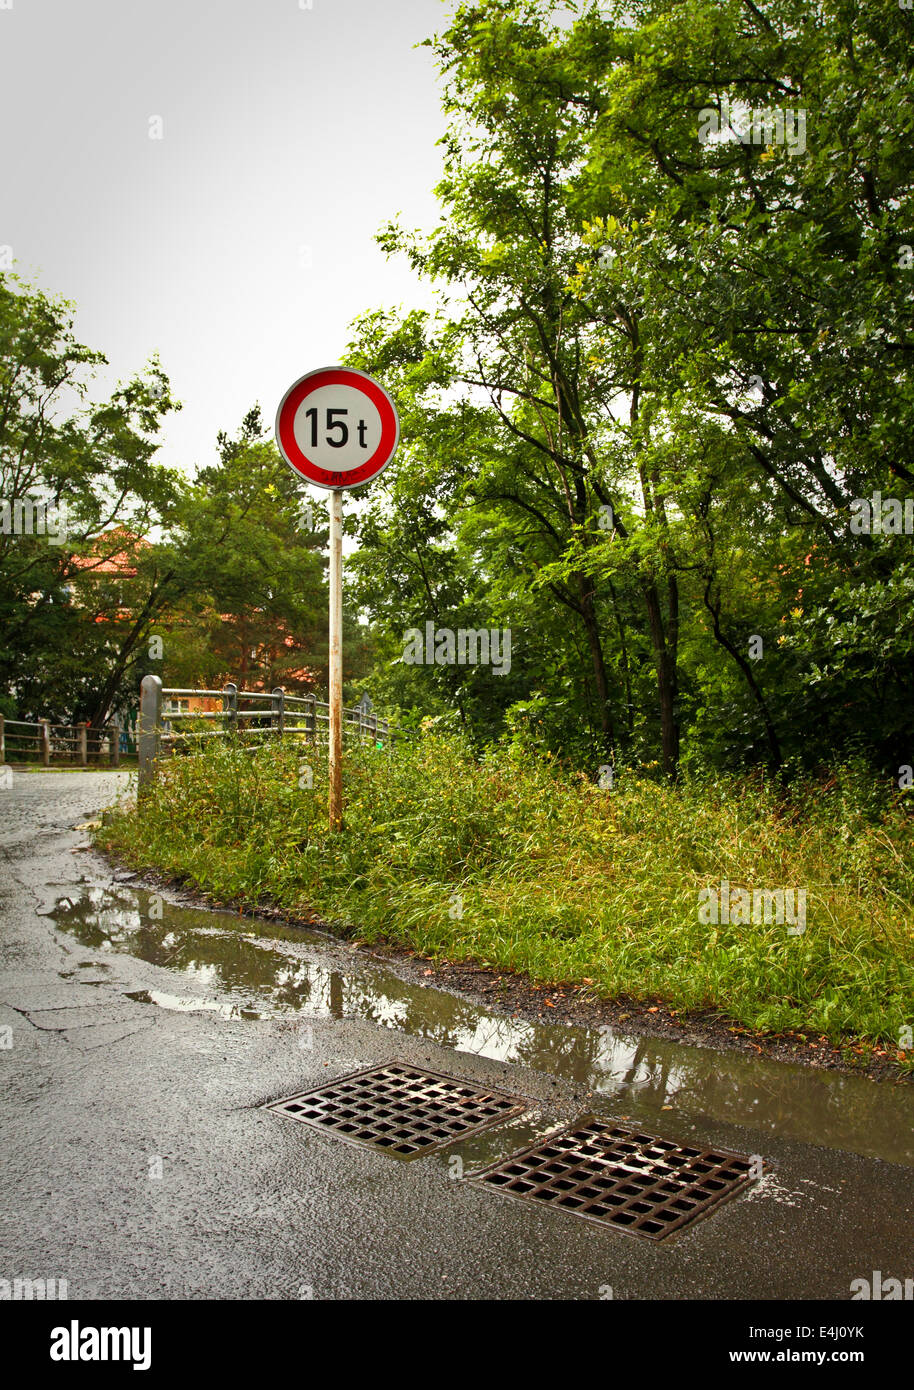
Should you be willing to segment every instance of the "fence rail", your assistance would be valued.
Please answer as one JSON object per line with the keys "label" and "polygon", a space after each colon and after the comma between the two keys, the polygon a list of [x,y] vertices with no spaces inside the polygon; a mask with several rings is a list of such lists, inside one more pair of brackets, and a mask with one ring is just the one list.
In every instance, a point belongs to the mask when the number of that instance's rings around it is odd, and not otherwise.
{"label": "fence rail", "polygon": [[57,724],[47,719],[28,721],[6,718],[0,714],[0,764],[36,762],[44,767],[62,763],[81,766],[102,762],[106,757],[110,766],[118,766],[120,758],[121,724],[117,716],[101,729],[92,729],[87,721],[74,724]]}
{"label": "fence rail", "polygon": [[[293,696],[278,688],[269,692],[244,690],[231,683],[220,690],[186,689],[164,687],[159,677],[148,675],[142,681],[138,733],[139,783],[144,786],[153,777],[155,762],[194,745],[197,740],[234,735],[255,740],[265,737],[298,737],[315,746],[329,742],[329,704],[312,696]],[[372,712],[367,696],[359,706],[343,709],[343,735],[361,739],[373,737],[392,745],[399,735],[388,720]],[[223,702],[219,710],[174,708],[175,701],[194,698],[217,699]],[[198,722],[216,721],[220,728],[200,728]]]}

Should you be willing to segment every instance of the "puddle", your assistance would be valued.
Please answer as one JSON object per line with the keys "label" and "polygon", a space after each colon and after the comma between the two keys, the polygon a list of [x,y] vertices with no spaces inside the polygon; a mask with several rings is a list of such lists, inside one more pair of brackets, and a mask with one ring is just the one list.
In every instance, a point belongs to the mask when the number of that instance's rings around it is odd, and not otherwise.
{"label": "puddle", "polygon": [[567,1079],[591,1093],[586,1106],[617,1116],[628,1114],[661,1129],[669,1120],[665,1107],[699,1125],[704,1118],[753,1127],[756,1131],[914,1165],[914,1087],[874,1082],[847,1074],[820,1072],[763,1058],[753,1059],[600,1028],[541,1024],[491,1013],[472,1002],[398,978],[393,970],[355,955],[341,964],[332,958],[344,948],[316,932],[165,903],[142,890],[119,886],[89,887],[60,900],[51,915],[57,926],[101,957],[112,952],[125,953],[170,970],[187,986],[184,992],[152,989],[134,992],[130,997],[171,1010],[211,1010],[229,1018],[298,1018],[306,1027],[309,1020],[359,1018],[450,1048]]}

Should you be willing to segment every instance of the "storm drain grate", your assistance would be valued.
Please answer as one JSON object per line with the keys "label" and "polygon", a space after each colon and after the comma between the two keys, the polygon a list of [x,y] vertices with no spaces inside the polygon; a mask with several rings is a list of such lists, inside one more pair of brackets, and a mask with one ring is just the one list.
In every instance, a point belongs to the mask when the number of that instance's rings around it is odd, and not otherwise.
{"label": "storm drain grate", "polygon": [[547,1141],[468,1175],[469,1180],[521,1198],[543,1203],[657,1241],[704,1216],[752,1182],[756,1174],[751,1157],[722,1149],[689,1147],[607,1121],[592,1119],[550,1137]]}
{"label": "storm drain grate", "polygon": [[395,1062],[348,1075],[309,1091],[269,1104],[266,1108],[352,1142],[366,1144],[404,1159],[434,1151],[525,1110],[520,1099],[474,1086],[454,1078]]}

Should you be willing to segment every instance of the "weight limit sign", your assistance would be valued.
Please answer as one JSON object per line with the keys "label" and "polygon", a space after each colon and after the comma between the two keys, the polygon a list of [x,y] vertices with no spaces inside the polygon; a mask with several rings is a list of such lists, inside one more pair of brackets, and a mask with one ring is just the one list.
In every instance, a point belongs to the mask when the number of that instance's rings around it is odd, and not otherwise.
{"label": "weight limit sign", "polygon": [[333,367],[314,370],[299,378],[284,394],[276,415],[276,438],[281,454],[296,473],[309,483],[330,490],[328,588],[329,592],[328,729],[328,811],[331,830],[340,831],[343,825],[342,748],[343,728],[343,680],[342,549],[343,491],[365,485],[380,474],[394,455],[400,435],[396,408],[385,390],[367,374],[351,368]]}
{"label": "weight limit sign", "polygon": [[283,396],[276,415],[276,440],[283,457],[297,474],[313,485],[334,491],[359,487],[377,477],[393,457],[399,440],[399,423],[395,406],[386,391],[368,375],[352,368],[332,367],[311,371],[296,381]]}

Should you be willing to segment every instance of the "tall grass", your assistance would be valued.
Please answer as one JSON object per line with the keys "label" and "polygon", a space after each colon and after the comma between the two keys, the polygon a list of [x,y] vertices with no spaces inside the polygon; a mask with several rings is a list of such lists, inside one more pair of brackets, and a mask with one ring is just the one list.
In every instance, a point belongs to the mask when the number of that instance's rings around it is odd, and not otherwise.
{"label": "tall grass", "polygon": [[[394,751],[360,747],[345,754],[346,824],[341,834],[327,832],[326,780],[315,756],[313,788],[300,788],[300,764],[309,751],[278,743],[254,751],[226,745],[164,765],[155,794],[116,814],[100,834],[109,847],[138,867],[153,867],[191,882],[217,896],[254,906],[269,901],[293,914],[311,910],[366,940],[386,938],[434,957],[471,958],[545,982],[588,980],[603,997],[624,995],[685,1010],[715,1009],[750,1029],[814,1033],[835,1042],[857,1039],[897,1047],[902,1028],[914,1022],[914,821],[902,797],[881,794],[861,767],[840,768],[827,783],[801,785],[788,801],[762,779],[726,777],[669,788],[634,774],[621,774],[611,792],[516,748],[494,750],[479,760],[453,737],[428,737]],[[752,889],[806,888],[807,930],[791,937],[783,924],[705,924],[698,919],[698,892],[723,880]]]}

